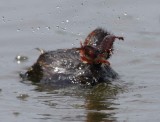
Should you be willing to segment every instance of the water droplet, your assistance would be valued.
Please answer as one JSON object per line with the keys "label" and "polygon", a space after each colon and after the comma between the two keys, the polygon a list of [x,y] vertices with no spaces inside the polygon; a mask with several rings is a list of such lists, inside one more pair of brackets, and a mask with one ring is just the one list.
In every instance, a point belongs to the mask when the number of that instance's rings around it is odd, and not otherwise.
{"label": "water droplet", "polygon": [[17,64],[20,64],[22,62],[18,61],[17,60]]}
{"label": "water droplet", "polygon": [[91,84],[92,83],[86,82],[86,85],[90,86]]}
{"label": "water droplet", "polygon": [[82,75],[82,72],[79,72],[79,75]]}
{"label": "water droplet", "polygon": [[66,31],[66,28],[62,28],[63,31]]}
{"label": "water droplet", "polygon": [[17,32],[21,31],[19,30],[21,29],[17,29]]}
{"label": "water droplet", "polygon": [[67,78],[70,80],[72,80],[72,77],[70,76]]}
{"label": "water droplet", "polygon": [[34,28],[32,27],[31,26],[32,32],[35,32]]}
{"label": "water droplet", "polygon": [[45,28],[48,30],[50,30],[52,28],[48,26],[48,27]]}
{"label": "water droplet", "polygon": [[63,62],[66,66],[67,63],[67,60],[64,59]]}
{"label": "water droplet", "polygon": [[6,20],[5,22],[5,18],[6,17],[2,16],[2,20],[5,24]]}
{"label": "water droplet", "polygon": [[57,6],[55,7],[58,9],[61,7]]}
{"label": "water droplet", "polygon": [[79,71],[80,70],[83,68],[79,67]]}
{"label": "water droplet", "polygon": [[37,30],[40,30],[40,27],[37,27]]}
{"label": "water droplet", "polygon": [[55,25],[57,26],[55,27],[59,29],[59,25]]}
{"label": "water droplet", "polygon": [[59,75],[58,80],[61,80],[63,78],[60,76]]}
{"label": "water droplet", "polygon": [[54,72],[58,72],[58,67],[55,67]]}
{"label": "water droplet", "polygon": [[127,14],[128,13],[124,12],[124,16],[127,16]]}
{"label": "water droplet", "polygon": [[69,21],[70,20],[66,20],[67,24]]}

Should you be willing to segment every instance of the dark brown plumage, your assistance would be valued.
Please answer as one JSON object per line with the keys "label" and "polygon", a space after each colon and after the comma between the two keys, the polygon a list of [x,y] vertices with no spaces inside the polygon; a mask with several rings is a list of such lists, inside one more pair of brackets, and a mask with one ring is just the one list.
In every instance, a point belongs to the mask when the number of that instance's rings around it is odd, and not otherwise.
{"label": "dark brown plumage", "polygon": [[100,28],[97,28],[89,34],[80,48],[64,49],[57,49],[59,50],[45,52],[39,56],[36,63],[24,74],[21,74],[22,79],[25,80],[30,80],[36,83],[48,84],[49,85],[64,87],[74,83],[93,85],[103,82],[108,82],[112,80],[110,79],[114,79],[117,78],[118,74],[112,69],[108,63],[107,59],[111,56],[110,51],[112,50],[113,46],[113,42],[114,42],[116,38],[123,40],[123,37],[117,37]]}

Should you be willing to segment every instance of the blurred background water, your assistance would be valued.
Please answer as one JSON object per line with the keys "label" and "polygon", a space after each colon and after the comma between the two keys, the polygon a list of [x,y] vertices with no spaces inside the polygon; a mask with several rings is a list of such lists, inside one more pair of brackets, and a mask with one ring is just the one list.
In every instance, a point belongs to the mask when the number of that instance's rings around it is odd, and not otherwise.
{"label": "blurred background water", "polygon": [[[110,122],[114,121],[131,122],[139,121],[144,122],[155,122],[160,121],[160,81],[159,83],[160,75],[160,55],[159,51],[160,41],[160,8],[159,10],[160,1],[158,0],[102,0],[97,1],[95,0],[81,0],[77,1],[73,0],[64,1],[60,0],[53,1],[33,0],[35,1],[27,0],[0,0],[0,69],[0,119],[7,122],[29,122],[48,122],[73,121],[82,122],[80,121],[93,122]],[[92,89],[78,89],[78,92],[75,88],[69,89],[52,90],[44,91],[40,89],[36,90],[36,86],[29,84],[20,83],[19,73],[25,70],[34,63],[39,55],[39,52],[34,49],[37,48],[41,48],[47,50],[55,50],[59,48],[69,48],[79,46],[79,42],[84,39],[89,32],[97,27],[101,27],[117,35],[126,37],[124,42],[117,41],[115,44],[115,53],[110,60],[112,66],[120,75],[123,82],[120,86],[123,85],[122,89],[127,89],[122,92],[115,86],[98,86]],[[23,61],[18,61],[14,58],[20,55],[25,56]]]}

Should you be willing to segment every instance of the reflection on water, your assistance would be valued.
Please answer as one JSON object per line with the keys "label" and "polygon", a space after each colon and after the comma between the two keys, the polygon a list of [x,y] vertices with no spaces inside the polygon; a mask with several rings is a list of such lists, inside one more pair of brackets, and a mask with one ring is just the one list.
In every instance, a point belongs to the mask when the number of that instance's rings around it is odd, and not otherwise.
{"label": "reflection on water", "polygon": [[86,118],[87,122],[99,122],[103,121],[107,122],[111,122],[116,120],[113,115],[115,114],[114,111],[116,108],[111,106],[114,104],[114,99],[116,99],[116,96],[118,93],[123,91],[122,88],[121,86],[121,88],[117,86],[106,84],[102,84],[98,86],[97,87],[92,89],[88,95],[86,96],[85,101],[85,107],[87,111],[87,116]]}
{"label": "reflection on water", "polygon": [[112,108],[110,105],[114,104],[110,102],[108,102],[108,101],[104,99],[106,101],[104,102],[97,99],[97,101],[91,100],[88,101],[86,107],[86,109],[90,111],[87,111],[87,115],[86,120],[87,118],[87,122],[98,122],[102,121],[106,120],[104,121],[110,120],[108,121],[113,121],[116,119],[112,116],[116,113],[112,112],[112,110],[113,112],[115,108]]}
{"label": "reflection on water", "polygon": [[[115,106],[119,104],[115,104],[114,101],[116,98],[117,94],[124,92],[126,90],[126,86],[121,84],[122,85],[117,85],[119,81],[115,81],[118,82],[113,85],[114,84],[100,84],[91,88],[87,88],[83,86],[76,86],[63,89],[55,90],[54,90],[50,88],[47,89],[46,87],[42,88],[42,86],[37,86],[36,91],[38,90],[40,92],[47,92],[46,96],[40,96],[36,99],[38,99],[42,100],[44,104],[50,106],[51,108],[56,110],[57,109],[62,105],[62,106],[65,105],[63,109],[65,112],[65,109],[70,109],[75,111],[76,116],[68,115],[64,117],[62,114],[63,121],[67,121],[65,120],[72,121],[77,119],[77,120],[81,119],[86,121],[87,122],[100,122],[104,121],[107,122],[111,122],[116,121],[116,118],[114,117],[115,111],[117,109]],[[54,118],[52,114],[48,116],[44,115],[46,114],[40,114],[44,117],[42,119],[50,119]],[[81,114],[80,113],[78,114],[77,112],[81,112]],[[62,102],[65,101],[65,104]],[[69,99],[66,98],[69,97]],[[84,109],[85,111],[85,112],[83,111]],[[82,114],[83,112],[83,115],[80,115]],[[80,100],[80,104],[79,102]]]}

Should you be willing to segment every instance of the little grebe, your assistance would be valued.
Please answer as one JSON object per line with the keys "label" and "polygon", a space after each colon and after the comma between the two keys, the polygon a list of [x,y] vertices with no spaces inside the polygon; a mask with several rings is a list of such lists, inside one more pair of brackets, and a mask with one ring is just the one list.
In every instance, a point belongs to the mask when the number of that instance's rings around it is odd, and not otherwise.
{"label": "little grebe", "polygon": [[25,74],[21,74],[20,76],[21,76],[23,80],[30,80],[34,82],[39,83],[53,85],[57,85],[64,86],[75,83],[85,84],[90,85],[94,85],[103,82],[108,82],[112,80],[110,79],[114,79],[117,78],[118,74],[110,67],[110,64],[107,59],[111,58],[110,57],[113,53],[113,44],[115,40],[116,39],[123,40],[123,37],[118,37],[100,28],[97,28],[88,35],[83,44],[81,41],[81,47],[79,48],[65,49],[59,49],[55,51],[53,51],[43,52],[39,57],[37,61]]}

